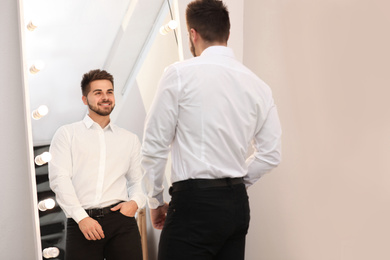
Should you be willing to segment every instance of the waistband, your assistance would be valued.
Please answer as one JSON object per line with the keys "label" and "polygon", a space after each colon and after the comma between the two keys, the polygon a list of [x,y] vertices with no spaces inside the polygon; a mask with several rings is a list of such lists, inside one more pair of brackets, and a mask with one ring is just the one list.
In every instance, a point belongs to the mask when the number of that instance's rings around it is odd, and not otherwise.
{"label": "waistband", "polygon": [[170,196],[174,192],[185,190],[196,189],[203,189],[219,187],[225,187],[233,185],[242,184],[244,183],[242,177],[239,178],[233,178],[211,179],[190,179],[173,183],[169,190],[169,192]]}
{"label": "waistband", "polygon": [[123,202],[119,202],[112,205],[102,208],[97,208],[87,209],[85,210],[90,217],[95,218],[99,218],[103,217],[108,214],[112,213],[111,208],[115,207],[117,205]]}

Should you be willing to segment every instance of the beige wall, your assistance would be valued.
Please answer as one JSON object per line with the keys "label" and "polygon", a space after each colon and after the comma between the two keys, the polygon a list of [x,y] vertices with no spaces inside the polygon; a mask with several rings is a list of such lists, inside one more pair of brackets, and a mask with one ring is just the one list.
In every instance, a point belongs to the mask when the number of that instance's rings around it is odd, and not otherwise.
{"label": "beige wall", "polygon": [[390,106],[388,100],[390,96],[389,62],[390,54],[389,19],[388,12],[390,5],[382,0],[337,0],[332,1],[310,0],[279,1],[263,0],[245,0],[244,13],[244,63],[252,69],[272,87],[281,118],[284,133],[283,140],[283,162],[274,172],[266,176],[250,190],[252,216],[247,245],[247,260],[385,260],[390,259],[388,244],[390,240]]}

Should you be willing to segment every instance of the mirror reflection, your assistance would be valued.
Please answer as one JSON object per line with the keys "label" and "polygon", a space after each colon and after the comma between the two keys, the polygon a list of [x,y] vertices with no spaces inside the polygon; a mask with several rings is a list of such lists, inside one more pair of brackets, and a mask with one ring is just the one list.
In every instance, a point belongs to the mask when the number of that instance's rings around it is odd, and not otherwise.
{"label": "mirror reflection", "polygon": [[[64,259],[66,217],[56,201],[54,193],[50,189],[48,179],[48,162],[51,158],[48,152],[53,135],[60,126],[82,120],[87,112],[87,107],[82,103],[80,84],[82,75],[92,69],[105,69],[114,76],[116,106],[111,116],[112,122],[136,134],[141,141],[144,118],[152,100],[158,80],[166,66],[178,60],[177,39],[171,30],[169,22],[173,19],[171,3],[163,0],[144,0],[140,1],[120,0],[114,2],[93,0],[79,1],[75,0],[65,1],[55,0],[51,1],[37,0],[23,2],[24,20],[26,24],[25,41],[25,52],[28,69],[28,82],[32,115],[32,124],[37,186],[42,247],[44,258]],[[147,222],[143,219],[138,224],[144,228]],[[139,216],[146,213],[141,212]]]}

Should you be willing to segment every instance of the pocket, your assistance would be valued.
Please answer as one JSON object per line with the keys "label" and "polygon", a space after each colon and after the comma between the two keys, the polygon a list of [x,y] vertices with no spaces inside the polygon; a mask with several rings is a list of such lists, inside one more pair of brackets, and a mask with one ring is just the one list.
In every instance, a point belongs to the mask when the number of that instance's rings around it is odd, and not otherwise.
{"label": "pocket", "polygon": [[135,219],[135,216],[128,216],[124,214],[122,212],[121,213],[119,209],[117,212],[116,210],[117,213],[123,217],[131,219],[131,218]]}

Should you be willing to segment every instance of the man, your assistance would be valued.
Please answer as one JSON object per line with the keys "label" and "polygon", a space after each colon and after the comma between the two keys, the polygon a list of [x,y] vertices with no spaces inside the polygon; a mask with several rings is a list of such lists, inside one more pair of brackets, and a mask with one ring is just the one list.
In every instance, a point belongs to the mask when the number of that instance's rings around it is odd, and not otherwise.
{"label": "man", "polygon": [[[236,60],[231,49],[227,47],[230,25],[228,10],[220,0],[199,0],[189,3],[186,10],[186,18],[191,50],[195,58],[168,66],[163,75],[156,96],[146,120],[144,137],[142,166],[145,170],[144,179],[153,227],[162,230],[159,247],[159,260],[200,259],[237,260],[244,259],[245,239],[249,225],[249,205],[246,189],[253,184],[264,174],[278,165],[280,161],[281,128],[270,88],[252,72]],[[171,186],[170,193],[172,197],[169,206],[163,201],[163,177],[168,154],[171,150],[172,155]],[[247,159],[248,151],[252,151],[252,155]]]}
{"label": "man", "polygon": [[[227,47],[230,25],[228,10],[221,1],[211,0],[199,0],[189,3],[186,10],[186,18],[191,50],[195,58],[173,64],[166,69],[160,82],[156,96],[146,120],[144,137],[142,165],[145,171],[144,178],[153,227],[162,230],[159,247],[159,260],[206,260],[210,259],[227,260],[244,260],[245,239],[249,225],[249,205],[246,189],[253,184],[264,174],[278,165],[280,161],[281,130],[278,116],[270,88],[252,72],[236,60],[231,49]],[[172,197],[169,206],[163,201],[163,182],[165,165],[170,150],[172,154],[171,186],[170,193]],[[252,151],[252,155],[247,159],[248,151]]]}
{"label": "man", "polygon": [[88,113],[82,121],[63,126],[56,131],[49,150],[53,158],[49,164],[49,176],[51,189],[55,192],[57,201],[67,216],[66,259],[73,260],[98,260],[109,259],[118,260],[124,259],[142,260],[142,254],[140,236],[134,216],[138,208],[142,208],[146,202],[141,186],[142,175],[140,165],[140,143],[137,136],[117,126],[110,122],[110,115],[115,105],[113,76],[105,71],[97,69],[84,74],[81,84],[83,103],[88,106]]}

